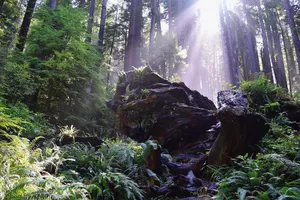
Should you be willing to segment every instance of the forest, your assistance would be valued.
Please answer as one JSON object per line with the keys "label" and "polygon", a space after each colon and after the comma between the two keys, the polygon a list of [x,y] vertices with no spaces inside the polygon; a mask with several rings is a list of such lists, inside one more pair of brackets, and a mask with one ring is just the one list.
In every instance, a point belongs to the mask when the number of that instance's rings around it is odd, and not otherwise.
{"label": "forest", "polygon": [[239,199],[244,200],[300,200],[300,0],[0,0],[0,199],[7,200],[76,200],[206,200],[210,199],[225,200]]}

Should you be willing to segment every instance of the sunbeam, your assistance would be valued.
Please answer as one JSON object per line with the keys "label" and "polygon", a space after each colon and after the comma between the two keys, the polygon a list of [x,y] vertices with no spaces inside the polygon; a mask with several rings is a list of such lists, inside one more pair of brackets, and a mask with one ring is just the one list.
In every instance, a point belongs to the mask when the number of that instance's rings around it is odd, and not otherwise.
{"label": "sunbeam", "polygon": [[[176,29],[176,33],[180,36],[184,32],[185,37],[182,40],[180,44],[188,49],[188,55],[187,62],[189,66],[185,73],[181,75],[182,80],[190,87],[198,91],[212,99],[215,99],[216,92],[221,89],[224,89],[222,85],[229,85],[231,79],[228,74],[230,64],[228,62],[228,55],[224,49],[225,45],[221,27],[220,18],[221,20],[220,10],[223,0],[198,0],[193,5],[188,8],[178,17],[178,21]],[[233,9],[239,0],[232,0],[228,5],[229,9]],[[193,26],[189,26],[190,22],[194,24]]]}
{"label": "sunbeam", "polygon": [[199,6],[200,14],[200,19],[199,21],[201,25],[202,31],[211,33],[215,33],[219,31],[219,5],[217,0],[208,1],[206,0],[200,0],[197,6]]}

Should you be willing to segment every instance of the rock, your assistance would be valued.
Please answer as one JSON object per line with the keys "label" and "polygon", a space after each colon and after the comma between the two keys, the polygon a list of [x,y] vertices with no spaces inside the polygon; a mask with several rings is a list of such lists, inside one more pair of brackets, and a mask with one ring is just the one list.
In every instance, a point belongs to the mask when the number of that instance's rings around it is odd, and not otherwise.
{"label": "rock", "polygon": [[224,90],[226,91],[222,91],[218,92],[217,101],[218,99],[218,105],[219,109],[223,107],[229,106],[230,107],[240,106],[244,107],[248,107],[248,103],[247,96],[241,92],[237,90]]}
{"label": "rock", "polygon": [[[250,148],[258,144],[261,139],[267,134],[270,128],[266,120],[262,115],[258,114],[253,110],[246,106],[244,102],[245,97],[241,94],[233,95],[234,98],[238,97],[242,98],[241,100],[235,99],[233,101],[225,99],[231,95],[226,96],[226,98],[221,98],[223,101],[218,103],[222,105],[216,116],[221,122],[221,129],[219,134],[211,149],[208,159],[208,164],[213,165],[225,164],[230,162],[230,158],[234,158],[238,156],[247,153],[251,153]],[[237,90],[232,93],[236,94]]]}
{"label": "rock", "polygon": [[203,188],[202,180],[201,180],[194,175],[192,171],[189,171],[187,175],[183,175],[181,174],[170,177],[169,176],[168,184],[159,188],[160,187],[152,187],[153,193],[154,191],[155,196],[158,196],[163,195],[167,197],[182,197],[189,196],[202,188]]}
{"label": "rock", "polygon": [[300,123],[300,103],[298,103],[298,104],[287,101],[283,102],[280,102],[281,106],[282,112],[285,112],[287,117],[290,121]]}
{"label": "rock", "polygon": [[160,195],[174,199],[188,197],[187,199],[198,199],[198,198],[191,196],[196,194],[197,193],[201,193],[203,198],[199,198],[202,199],[210,199],[207,197],[211,197],[207,194],[216,194],[216,190],[218,186],[219,185],[213,182],[207,182],[200,179],[196,177],[192,171],[189,171],[187,175],[181,175],[181,174],[170,177],[169,176],[168,182],[167,184],[161,187],[157,187],[157,186],[152,187],[152,192],[151,194],[155,196],[162,196]]}
{"label": "rock", "polygon": [[155,73],[148,67],[132,71],[120,77],[115,96],[111,101],[106,104],[119,115],[120,121],[120,128],[122,133],[139,142],[143,142],[151,138],[157,140],[162,146],[171,152],[181,148],[192,142],[203,140],[207,140],[209,135],[205,133],[211,126],[217,123],[216,117],[214,115],[216,108],[213,102],[196,91],[192,91],[183,83],[171,83]]}
{"label": "rock", "polygon": [[157,116],[157,123],[153,124],[150,134],[163,145],[163,147],[171,151],[182,148],[186,145],[200,140],[203,141],[208,139],[206,132],[211,126],[217,123],[217,121],[215,117],[211,111],[204,109],[195,107],[187,106],[184,104],[180,104],[176,103],[178,104],[173,104],[164,106],[161,111]]}

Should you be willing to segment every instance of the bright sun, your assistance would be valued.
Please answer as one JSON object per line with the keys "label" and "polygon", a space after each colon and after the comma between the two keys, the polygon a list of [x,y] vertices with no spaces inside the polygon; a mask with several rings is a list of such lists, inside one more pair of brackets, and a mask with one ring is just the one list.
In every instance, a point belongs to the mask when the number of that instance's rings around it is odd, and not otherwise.
{"label": "bright sun", "polygon": [[214,33],[218,32],[219,28],[219,21],[220,17],[219,16],[219,5],[218,0],[199,0],[199,1],[196,6],[197,11],[198,9],[199,15],[199,21],[198,21],[200,28],[201,31],[208,33]]}
{"label": "bright sun", "polygon": [[[195,12],[199,13],[199,21],[198,21],[200,30],[207,33],[215,33],[219,31],[220,25],[219,5],[222,0],[198,0],[194,7],[195,8]],[[229,0],[226,2],[228,9],[233,9],[236,4],[237,4],[238,0]]]}

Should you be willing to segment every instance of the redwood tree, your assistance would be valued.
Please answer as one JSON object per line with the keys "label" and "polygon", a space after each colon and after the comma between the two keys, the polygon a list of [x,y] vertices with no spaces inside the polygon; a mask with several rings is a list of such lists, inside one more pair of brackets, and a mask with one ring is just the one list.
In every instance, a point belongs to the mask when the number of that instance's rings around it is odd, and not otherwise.
{"label": "redwood tree", "polygon": [[20,51],[23,51],[24,49],[25,44],[31,21],[34,10],[36,3],[37,0],[29,0],[27,6],[26,10],[22,23],[19,33],[19,40],[16,46]]}
{"label": "redwood tree", "polygon": [[260,0],[258,0],[258,6],[257,4],[258,10],[259,23],[260,25],[262,38],[263,40],[262,61],[263,59],[263,69],[264,73],[269,75],[271,81],[273,82],[272,70],[271,66],[270,55],[268,43],[266,31],[265,23],[264,23],[262,10]]}
{"label": "redwood tree", "polygon": [[124,71],[128,71],[132,69],[132,67],[140,67],[141,65],[140,48],[141,44],[142,32],[141,34],[142,28],[142,0],[131,0],[130,10],[129,31],[128,37],[128,41],[125,52],[125,60]]}
{"label": "redwood tree", "polygon": [[248,61],[249,63],[249,69],[247,69],[253,73],[258,72],[259,70],[258,68],[259,66],[257,62],[257,56],[256,51],[254,48],[256,44],[254,44],[252,31],[251,27],[250,18],[248,11],[246,7],[246,1],[244,0],[242,0],[243,4],[243,8],[245,15],[246,26],[247,38],[247,46],[249,57]]}
{"label": "redwood tree", "polygon": [[105,26],[106,22],[107,12],[107,4],[108,0],[104,0],[102,1],[101,18],[100,27],[98,37],[99,41],[98,39],[98,45],[100,48],[103,47],[104,41]]}
{"label": "redwood tree", "polygon": [[90,44],[91,42],[91,36],[90,36],[92,33],[93,24],[94,20],[94,16],[95,6],[96,0],[91,0],[91,2],[89,12],[88,25],[88,29],[87,33],[89,34],[87,38],[87,40]]}
{"label": "redwood tree", "polygon": [[286,13],[288,21],[288,23],[290,27],[292,35],[293,41],[295,47],[297,59],[299,71],[300,71],[300,43],[298,35],[296,28],[294,19],[294,15],[293,10],[290,4],[290,1],[288,0],[284,0],[285,7],[286,9]]}

